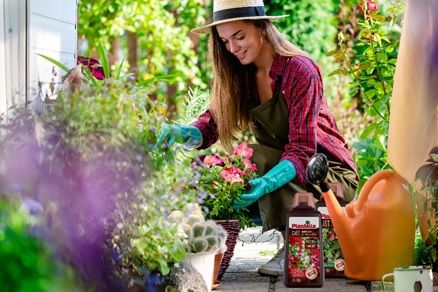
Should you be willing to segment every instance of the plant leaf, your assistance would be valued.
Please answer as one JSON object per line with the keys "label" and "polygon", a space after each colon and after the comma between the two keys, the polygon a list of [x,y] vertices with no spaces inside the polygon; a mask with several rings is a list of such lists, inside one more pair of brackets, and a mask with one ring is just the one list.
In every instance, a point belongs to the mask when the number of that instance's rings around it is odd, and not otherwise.
{"label": "plant leaf", "polygon": [[37,53],[36,55],[37,55],[45,59],[58,67],[67,73],[71,70],[66,66],[60,62],[48,56],[41,54]]}
{"label": "plant leaf", "polygon": [[104,72],[105,78],[109,78],[111,75],[110,67],[108,58],[106,55],[104,47],[99,43],[97,47],[100,60],[102,67]]}

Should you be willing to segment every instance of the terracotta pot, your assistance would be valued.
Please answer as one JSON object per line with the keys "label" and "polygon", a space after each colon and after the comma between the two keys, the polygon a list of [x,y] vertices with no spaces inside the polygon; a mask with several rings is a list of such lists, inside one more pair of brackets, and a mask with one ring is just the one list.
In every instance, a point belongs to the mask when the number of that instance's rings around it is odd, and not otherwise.
{"label": "terracotta pot", "polygon": [[212,289],[217,289],[220,284],[220,282],[218,278],[219,272],[223,257],[224,257],[224,253],[219,253],[215,255],[215,259],[213,272],[213,276]]}

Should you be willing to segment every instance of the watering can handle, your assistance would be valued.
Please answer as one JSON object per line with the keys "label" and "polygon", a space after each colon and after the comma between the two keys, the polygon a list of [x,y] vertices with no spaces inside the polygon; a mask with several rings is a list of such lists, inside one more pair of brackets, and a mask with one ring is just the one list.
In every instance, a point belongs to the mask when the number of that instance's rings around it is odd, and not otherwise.
{"label": "watering can handle", "polygon": [[384,282],[385,284],[385,279],[389,277],[394,277],[394,273],[386,273],[388,274],[384,274],[381,279],[381,284],[383,288],[383,291],[386,292],[385,286]]}
{"label": "watering can handle", "polygon": [[362,209],[366,201],[371,190],[375,185],[377,182],[390,176],[394,175],[394,172],[390,170],[381,170],[372,175],[365,183],[362,188],[360,192],[356,208],[358,211]]}

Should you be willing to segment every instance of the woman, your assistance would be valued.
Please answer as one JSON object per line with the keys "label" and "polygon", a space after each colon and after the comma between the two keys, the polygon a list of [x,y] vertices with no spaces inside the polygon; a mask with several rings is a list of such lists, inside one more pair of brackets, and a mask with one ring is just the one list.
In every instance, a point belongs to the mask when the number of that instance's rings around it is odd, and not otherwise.
{"label": "woman", "polygon": [[[253,161],[257,164],[260,177],[250,181],[251,188],[235,202],[236,209],[258,203],[264,231],[275,228],[283,231],[294,193],[301,191],[312,191],[319,197],[317,190],[306,182],[305,170],[310,157],[318,152],[326,154],[330,161],[329,181],[337,181],[342,183],[344,192],[350,199],[357,184],[357,176],[353,160],[346,144],[336,126],[335,121],[328,108],[318,67],[305,53],[291,43],[277,30],[271,21],[286,16],[266,16],[262,0],[245,0],[237,1],[215,0],[214,5],[214,21],[208,25],[192,30],[197,33],[210,33],[209,50],[210,58],[213,64],[214,75],[210,109],[200,116],[198,120],[189,126],[173,125],[163,125],[158,143],[166,142],[170,145],[177,142],[201,149],[207,148],[219,139],[226,150],[231,148],[235,133],[251,128],[258,143],[250,146],[254,149]],[[284,253],[281,249],[271,261],[259,268],[259,273],[271,275],[282,275]]]}

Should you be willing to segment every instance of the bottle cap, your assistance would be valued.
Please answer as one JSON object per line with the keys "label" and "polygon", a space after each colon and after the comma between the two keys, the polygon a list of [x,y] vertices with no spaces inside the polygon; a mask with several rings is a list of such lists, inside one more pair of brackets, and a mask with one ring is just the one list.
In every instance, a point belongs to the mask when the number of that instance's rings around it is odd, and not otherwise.
{"label": "bottle cap", "polygon": [[308,192],[297,192],[294,196],[294,198],[292,206],[293,209],[298,208],[315,208],[314,198],[312,193]]}

